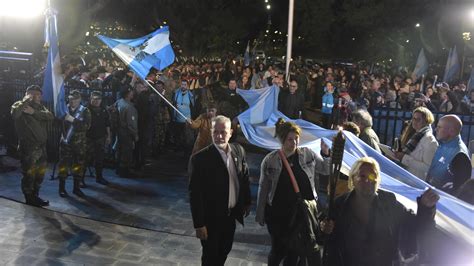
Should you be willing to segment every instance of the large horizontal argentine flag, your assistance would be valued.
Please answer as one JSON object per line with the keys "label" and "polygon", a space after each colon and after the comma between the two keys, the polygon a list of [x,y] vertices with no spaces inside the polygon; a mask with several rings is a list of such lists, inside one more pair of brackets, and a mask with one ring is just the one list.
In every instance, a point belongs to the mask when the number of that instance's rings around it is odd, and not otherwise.
{"label": "large horizontal argentine flag", "polygon": [[[343,131],[346,139],[342,171],[346,173],[357,159],[366,156],[372,157],[379,162],[382,175],[381,188],[395,193],[398,200],[408,208],[417,210],[416,198],[430,185],[424,182],[374,150],[350,132]],[[287,121],[291,120],[277,110],[279,87],[273,86],[258,90],[240,90],[236,91],[246,100],[250,107],[238,116],[242,131],[249,142],[257,146],[272,150],[280,148],[281,144],[274,137],[274,125],[280,116]],[[474,246],[474,206],[466,203],[444,192],[437,190],[440,195],[440,199],[437,205],[436,224],[445,232]],[[309,147],[319,153],[321,140],[331,146],[331,139],[337,132],[333,130],[328,130],[315,125],[307,121],[299,119],[294,121],[303,129],[299,145]]]}
{"label": "large horizontal argentine flag", "polygon": [[58,44],[57,13],[54,9],[50,9],[46,12],[45,35],[45,46],[49,47],[43,85],[43,100],[50,105],[56,117],[62,118],[66,115],[67,109],[65,100],[64,81],[62,74],[60,62],[60,58]]}
{"label": "large horizontal argentine flag", "polygon": [[166,26],[147,35],[136,39],[115,39],[100,35],[97,37],[101,40],[125,63],[139,76],[144,80],[152,67],[161,70],[172,64],[176,58],[169,39],[169,28]]}

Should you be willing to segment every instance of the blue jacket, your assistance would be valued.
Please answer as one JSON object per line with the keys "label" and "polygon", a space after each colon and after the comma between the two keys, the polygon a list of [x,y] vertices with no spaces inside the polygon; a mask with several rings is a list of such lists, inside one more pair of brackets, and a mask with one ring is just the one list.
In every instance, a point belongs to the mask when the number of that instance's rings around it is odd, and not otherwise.
{"label": "blue jacket", "polygon": [[330,93],[326,92],[323,96],[322,101],[322,107],[321,112],[325,114],[331,114],[335,103],[334,97],[334,93]]}
{"label": "blue jacket", "polygon": [[468,157],[468,150],[466,146],[462,140],[460,136],[457,137],[447,142],[439,142],[439,146],[436,151],[427,174],[428,181],[434,186],[438,188],[442,188],[445,184],[449,182],[453,182],[453,177],[452,172],[448,169],[454,157],[459,153],[465,153]]}

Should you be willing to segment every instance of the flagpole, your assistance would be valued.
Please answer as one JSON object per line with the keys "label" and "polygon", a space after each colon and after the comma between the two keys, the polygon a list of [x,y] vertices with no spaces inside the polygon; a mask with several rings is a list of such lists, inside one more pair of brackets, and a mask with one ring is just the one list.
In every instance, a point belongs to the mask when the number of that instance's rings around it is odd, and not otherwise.
{"label": "flagpole", "polygon": [[148,80],[144,80],[147,85],[154,91],[170,106],[180,115],[181,115],[187,122],[189,118],[187,117],[181,112],[171,103],[166,98],[166,97],[156,90],[153,86]]}
{"label": "flagpole", "polygon": [[292,45],[293,25],[294,5],[294,0],[289,0],[289,8],[288,27],[288,32],[287,45],[286,64],[286,81],[289,82],[290,80],[289,71],[291,59],[292,51]]}

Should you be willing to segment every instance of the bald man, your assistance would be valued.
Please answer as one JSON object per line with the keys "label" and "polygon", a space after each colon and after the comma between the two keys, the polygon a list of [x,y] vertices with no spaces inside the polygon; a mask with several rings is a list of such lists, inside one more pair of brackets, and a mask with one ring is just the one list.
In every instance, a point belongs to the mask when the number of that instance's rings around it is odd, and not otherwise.
{"label": "bald man", "polygon": [[451,193],[455,192],[470,176],[471,172],[471,167],[468,150],[461,138],[460,134],[462,127],[462,122],[457,115],[444,115],[439,121],[436,128],[436,137],[440,144],[436,151],[427,175],[427,182],[438,188]]}

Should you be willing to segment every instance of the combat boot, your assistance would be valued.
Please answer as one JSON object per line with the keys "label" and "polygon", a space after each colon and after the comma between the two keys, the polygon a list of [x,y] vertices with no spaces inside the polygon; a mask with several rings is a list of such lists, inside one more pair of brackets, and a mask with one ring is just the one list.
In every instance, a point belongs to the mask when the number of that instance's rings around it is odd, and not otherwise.
{"label": "combat boot", "polygon": [[36,200],[34,195],[32,194],[26,194],[24,195],[25,197],[25,203],[28,205],[37,207],[41,207]]}
{"label": "combat boot", "polygon": [[34,191],[34,196],[37,203],[39,205],[43,207],[45,206],[49,206],[49,201],[47,200],[43,200],[43,199],[39,197],[39,191],[37,190]]}
{"label": "combat boot", "polygon": [[85,195],[81,190],[80,188],[81,184],[81,180],[76,178],[74,180],[73,193],[79,197],[85,197]]}
{"label": "combat boot", "polygon": [[68,193],[66,192],[65,185],[65,180],[61,178],[59,180],[59,193],[60,197],[64,197],[63,198],[68,196]]}
{"label": "combat boot", "polygon": [[107,185],[110,183],[105,179],[103,178],[102,171],[101,169],[96,168],[96,182],[103,185]]}

